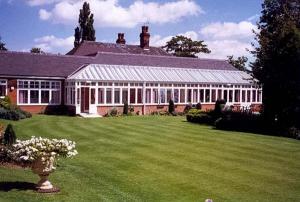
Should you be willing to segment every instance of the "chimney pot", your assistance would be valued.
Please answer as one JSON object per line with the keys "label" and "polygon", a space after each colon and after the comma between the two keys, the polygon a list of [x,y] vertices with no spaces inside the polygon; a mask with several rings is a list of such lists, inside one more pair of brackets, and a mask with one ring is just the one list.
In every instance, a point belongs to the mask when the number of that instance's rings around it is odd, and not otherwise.
{"label": "chimney pot", "polygon": [[126,40],[124,38],[124,33],[118,33],[118,37],[116,41],[117,44],[126,44]]}
{"label": "chimney pot", "polygon": [[144,49],[149,49],[150,35],[150,33],[148,31],[148,26],[142,26],[142,33],[140,35],[140,47]]}

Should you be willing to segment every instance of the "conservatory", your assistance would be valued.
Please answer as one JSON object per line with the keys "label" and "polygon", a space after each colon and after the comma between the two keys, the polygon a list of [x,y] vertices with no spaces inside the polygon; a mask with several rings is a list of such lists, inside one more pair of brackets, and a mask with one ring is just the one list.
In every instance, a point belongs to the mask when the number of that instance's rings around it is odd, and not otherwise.
{"label": "conservatory", "polygon": [[113,108],[121,110],[125,102],[134,107],[136,111],[146,114],[163,109],[166,109],[171,98],[174,102],[179,112],[189,103],[194,104],[201,103],[204,109],[211,109],[217,99],[225,99],[229,105],[244,107],[250,107],[250,105],[260,105],[262,100],[262,92],[260,88],[252,79],[250,75],[242,71],[202,69],[176,68],[147,66],[116,65],[90,64],[81,68],[74,73],[67,77],[65,83],[64,104],[74,108],[77,114],[83,113],[98,114],[103,115]]}

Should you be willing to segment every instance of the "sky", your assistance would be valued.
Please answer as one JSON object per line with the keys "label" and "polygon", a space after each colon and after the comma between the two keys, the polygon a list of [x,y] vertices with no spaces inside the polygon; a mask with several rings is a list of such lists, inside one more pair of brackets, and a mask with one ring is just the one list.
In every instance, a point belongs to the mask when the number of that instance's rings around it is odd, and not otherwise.
{"label": "sky", "polygon": [[[175,35],[183,35],[191,38],[194,40],[204,40],[211,52],[210,54],[200,54],[199,57],[203,58],[226,59],[228,55],[252,57],[247,49],[252,49],[251,43],[255,41],[253,31],[257,31],[256,23],[259,19],[261,8],[262,0],[145,0],[86,0],[90,5],[91,11],[94,15],[94,25],[96,32],[96,41],[115,43],[117,36],[119,32],[125,33],[126,44],[139,44],[139,35],[141,31],[141,26],[145,24],[149,26],[149,30],[151,35],[150,42],[150,46],[162,46]],[[78,19],[79,11],[83,4],[84,0],[4,0],[0,0],[0,36],[8,49],[14,51],[28,51],[33,47],[38,47],[47,52],[64,54],[73,48],[74,36],[74,29],[78,24]]]}

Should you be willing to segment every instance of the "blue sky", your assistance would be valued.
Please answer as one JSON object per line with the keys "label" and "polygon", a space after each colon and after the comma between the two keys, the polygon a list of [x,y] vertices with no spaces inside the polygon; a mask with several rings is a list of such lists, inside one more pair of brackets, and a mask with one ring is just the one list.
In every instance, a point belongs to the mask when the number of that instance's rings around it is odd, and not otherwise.
{"label": "blue sky", "polygon": [[[139,40],[140,27],[143,23],[148,22],[150,27],[151,36],[150,43],[154,46],[161,46],[174,35],[182,34],[197,40],[205,40],[212,52],[210,55],[201,55],[201,57],[218,58],[224,58],[228,55],[249,55],[245,48],[251,48],[250,44],[253,39],[252,29],[256,29],[255,23],[258,19],[261,9],[262,0],[200,0],[196,1],[190,0],[162,0],[156,1],[152,0],[136,1],[108,0],[104,1],[100,0],[90,0],[91,9],[95,16],[95,25],[97,41],[110,42],[115,42],[117,33],[124,32],[127,43],[133,44],[137,44]],[[0,0],[0,34],[8,49],[18,51],[27,51],[33,47],[41,47],[45,52],[60,53],[64,53],[72,48],[74,29],[77,24],[79,9],[82,5],[83,0]]]}

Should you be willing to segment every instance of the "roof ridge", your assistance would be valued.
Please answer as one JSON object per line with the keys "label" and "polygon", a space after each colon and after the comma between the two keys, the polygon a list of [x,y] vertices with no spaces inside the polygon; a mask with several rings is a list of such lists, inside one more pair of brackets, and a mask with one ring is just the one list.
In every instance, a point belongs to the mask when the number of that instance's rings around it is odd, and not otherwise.
{"label": "roof ridge", "polygon": [[98,51],[95,57],[98,57],[99,54],[116,55],[120,55],[137,56],[151,57],[164,58],[170,58],[174,59],[174,58],[178,59],[189,60],[197,60],[217,61],[227,62],[227,60],[223,59],[217,59],[205,58],[201,58],[185,57],[177,57],[173,55],[156,55],[140,54],[126,53],[122,53],[108,52]]}

